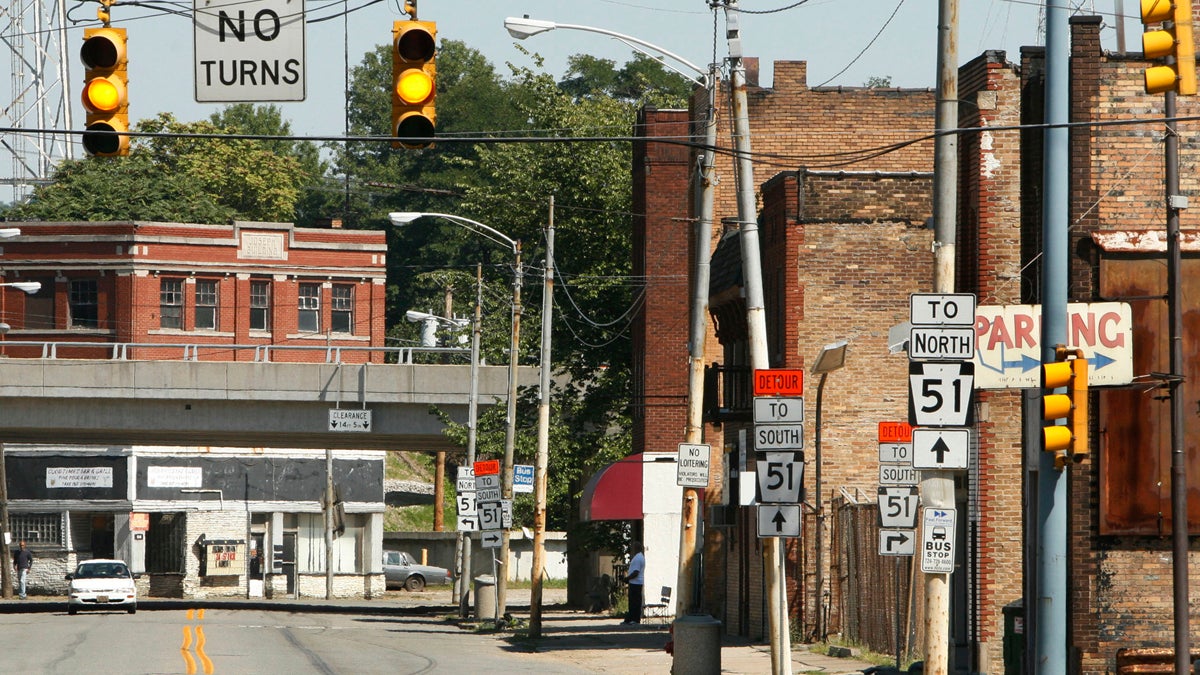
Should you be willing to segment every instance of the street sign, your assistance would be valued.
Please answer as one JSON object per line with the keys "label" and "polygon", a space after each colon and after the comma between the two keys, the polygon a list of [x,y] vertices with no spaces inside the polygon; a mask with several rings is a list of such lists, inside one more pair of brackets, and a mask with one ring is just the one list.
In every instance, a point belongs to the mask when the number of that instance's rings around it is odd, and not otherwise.
{"label": "street sign", "polygon": [[503,509],[500,501],[489,501],[478,504],[478,512],[480,528],[484,531],[503,529]]}
{"label": "street sign", "polygon": [[804,421],[804,397],[754,397],[753,402],[754,409],[753,420],[755,424],[800,423]]}
{"label": "street sign", "polygon": [[[993,305],[978,307],[976,313],[976,387],[981,389],[1040,388],[1040,368],[1042,356],[1040,341],[1041,305]],[[1112,386],[1130,384],[1133,380],[1132,335],[1132,311],[1129,303],[1108,302],[1104,303],[1068,303],[1067,308],[1067,326],[1066,347],[1083,349],[1089,363],[1089,386]]]}
{"label": "street sign", "polygon": [[798,453],[782,452],[784,453],[767,453],[759,456],[766,458],[756,460],[757,498],[759,503],[777,503],[796,504],[800,502],[804,464],[802,456]]}
{"label": "street sign", "polygon": [[910,360],[971,360],[975,353],[975,332],[973,327],[939,327],[913,326],[910,331],[908,354]]}
{"label": "street sign", "polygon": [[918,482],[918,475],[916,470],[912,466],[898,465],[880,465],[879,470],[879,483],[882,485],[916,485]]}
{"label": "street sign", "polygon": [[918,294],[910,294],[910,323],[915,325],[936,326],[973,326],[975,322],[976,295],[967,293],[961,294]]}
{"label": "street sign", "polygon": [[804,450],[804,424],[780,424],[778,425],[756,425],[754,429],[755,439],[754,446],[757,451]]}
{"label": "street sign", "polygon": [[473,515],[467,516],[459,512],[457,520],[457,531],[464,532],[479,531],[478,515]]}
{"label": "street sign", "polygon": [[921,572],[932,574],[948,574],[953,572],[956,513],[954,509],[934,507],[924,507],[922,511],[921,558]]}
{"label": "street sign", "polygon": [[328,409],[328,431],[335,432],[370,432],[372,419],[371,410],[363,409]]}
{"label": "street sign", "polygon": [[475,476],[472,467],[459,466],[457,470],[456,481],[456,492],[460,492],[475,491]]}
{"label": "street sign", "polygon": [[758,526],[758,534],[759,538],[778,537],[796,538],[800,536],[801,513],[799,504],[770,504],[757,506]]}
{"label": "street sign", "polygon": [[915,426],[962,426],[973,423],[972,406],[974,364],[970,362],[911,362],[910,367],[909,423]]}
{"label": "street sign", "polygon": [[754,397],[765,396],[803,396],[803,369],[760,369],[754,371],[753,392]]}
{"label": "street sign", "polygon": [[502,534],[500,530],[483,531],[480,537],[482,548],[500,548],[502,539]]}
{"label": "street sign", "polygon": [[516,493],[532,493],[534,490],[534,481],[535,473],[533,465],[514,465],[513,470],[513,491]]}
{"label": "street sign", "polygon": [[477,513],[476,492],[472,491],[457,492],[456,499],[457,511],[460,516],[473,516]]}
{"label": "street sign", "polygon": [[499,460],[494,459],[490,460],[484,460],[476,461],[473,468],[475,476],[486,475],[496,475],[500,474],[500,464]]}
{"label": "street sign", "polygon": [[881,528],[902,529],[915,529],[918,511],[919,493],[918,488],[911,486],[878,487],[879,520]]}
{"label": "street sign", "polygon": [[195,101],[202,103],[296,101],[305,101],[305,12],[303,0],[194,0],[194,71]]}
{"label": "street sign", "polygon": [[912,466],[912,442],[906,443],[881,443],[878,445],[879,451],[879,461],[882,463],[899,463]]}
{"label": "street sign", "polygon": [[969,428],[955,428],[918,428],[914,430],[912,463],[915,469],[925,469],[944,470],[968,468],[970,433]]}
{"label": "street sign", "polygon": [[501,524],[503,529],[510,529],[512,526],[512,499],[500,499],[501,511]]}
{"label": "street sign", "polygon": [[881,443],[909,443],[912,439],[912,433],[913,427],[906,422],[878,422],[878,441]]}
{"label": "street sign", "polygon": [[678,446],[677,467],[677,485],[687,487],[707,488],[709,483],[709,470],[711,450],[711,446],[704,444],[689,444],[683,443]]}
{"label": "street sign", "polygon": [[879,529],[879,554],[887,556],[913,556],[915,552],[915,531],[906,529]]}
{"label": "street sign", "polygon": [[491,502],[498,502],[501,498],[501,484],[499,474],[486,474],[480,475],[477,467],[475,476],[476,490],[476,498],[478,503]]}

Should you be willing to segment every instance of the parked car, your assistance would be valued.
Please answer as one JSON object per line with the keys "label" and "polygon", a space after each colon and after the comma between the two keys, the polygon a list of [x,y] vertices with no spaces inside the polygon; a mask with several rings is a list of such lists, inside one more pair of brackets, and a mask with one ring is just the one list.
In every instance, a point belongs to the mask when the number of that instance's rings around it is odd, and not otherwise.
{"label": "parked car", "polygon": [[387,588],[401,587],[414,593],[423,590],[426,585],[449,584],[452,580],[452,573],[444,568],[419,564],[413,556],[406,552],[398,551],[385,551],[383,565]]}
{"label": "parked car", "polygon": [[74,615],[81,609],[124,609],[131,614],[136,613],[137,603],[136,587],[134,581],[137,575],[133,575],[124,561],[108,559],[95,559],[80,562],[74,572],[65,576],[69,583],[67,614]]}

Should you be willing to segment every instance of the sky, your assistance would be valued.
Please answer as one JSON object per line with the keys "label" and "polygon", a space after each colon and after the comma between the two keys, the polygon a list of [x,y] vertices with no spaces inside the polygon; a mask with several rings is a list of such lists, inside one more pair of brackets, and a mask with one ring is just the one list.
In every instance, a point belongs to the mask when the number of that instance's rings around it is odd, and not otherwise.
{"label": "sky", "polygon": [[[806,60],[810,86],[829,85],[860,86],[873,77],[889,77],[894,87],[931,87],[935,86],[938,0],[740,0],[740,24],[744,55],[760,57],[760,84],[770,87],[774,60]],[[439,38],[460,40],[479,51],[504,75],[507,63],[533,65],[503,27],[504,17],[524,15],[560,23],[590,26],[630,35],[675,53],[700,66],[727,55],[724,12],[713,13],[704,0],[419,0],[418,18],[437,22]],[[363,54],[390,40],[392,21],[404,18],[401,0],[305,0],[308,22],[304,34],[307,79],[305,101],[278,104],[296,136],[340,136],[345,130],[343,95],[346,69],[360,63]],[[141,6],[113,6],[112,22],[129,30],[129,113],[134,122],[167,110],[183,121],[204,119],[223,105],[195,103],[194,30],[186,0],[177,4],[145,3]],[[1009,61],[1018,61],[1020,47],[1043,44],[1039,23],[1043,0],[959,0],[959,62],[966,62],[988,49],[1006,50]],[[526,39],[521,45],[545,58],[546,71],[557,77],[564,73],[568,56],[585,53],[623,63],[633,55],[629,47],[607,36],[576,30],[555,30]],[[83,112],[77,101],[83,71],[76,58],[83,28],[94,24],[94,3],[81,3],[67,15],[79,22],[67,28],[67,48],[75,126],[82,126]],[[1122,0],[1069,0],[1080,12],[1105,14],[1104,47],[1116,49],[1114,6]],[[1125,22],[1130,51],[1140,51],[1140,24],[1135,16]],[[9,177],[9,157],[0,162],[0,177]],[[294,2],[303,0],[246,0],[248,4]],[[1125,12],[1136,12],[1137,0],[1123,0]],[[8,75],[8,63],[0,63],[0,75]]]}

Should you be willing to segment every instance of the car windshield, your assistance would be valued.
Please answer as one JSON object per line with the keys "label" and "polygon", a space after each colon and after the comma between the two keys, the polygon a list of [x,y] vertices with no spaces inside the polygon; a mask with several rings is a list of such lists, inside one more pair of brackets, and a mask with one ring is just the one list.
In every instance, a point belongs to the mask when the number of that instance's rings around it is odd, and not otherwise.
{"label": "car windshield", "polygon": [[86,579],[87,578],[111,578],[128,577],[128,572],[127,567],[122,563],[87,563],[78,565],[75,575],[76,578]]}

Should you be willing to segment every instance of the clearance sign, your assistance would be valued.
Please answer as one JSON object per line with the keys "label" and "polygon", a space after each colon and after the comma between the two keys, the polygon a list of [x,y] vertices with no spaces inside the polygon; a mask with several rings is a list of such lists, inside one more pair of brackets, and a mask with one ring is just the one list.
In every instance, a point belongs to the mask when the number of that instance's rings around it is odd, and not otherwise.
{"label": "clearance sign", "polygon": [[[1035,388],[1040,386],[1041,345],[1041,305],[1036,305],[977,306],[974,330],[976,342],[974,387],[984,389]],[[1083,349],[1089,363],[1089,384],[1099,386],[1112,386],[1132,383],[1132,322],[1130,304],[1115,303],[1072,303],[1068,305],[1067,347]]]}

